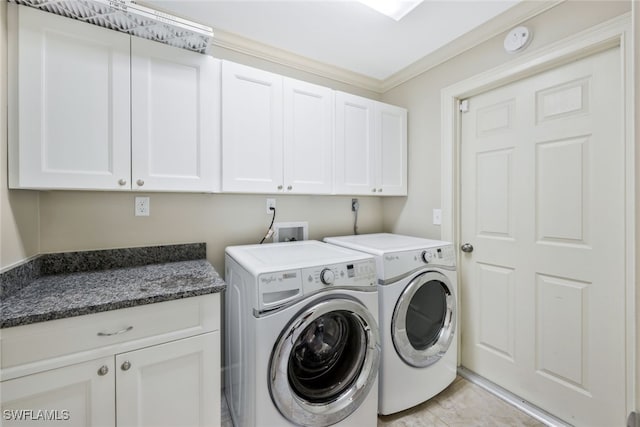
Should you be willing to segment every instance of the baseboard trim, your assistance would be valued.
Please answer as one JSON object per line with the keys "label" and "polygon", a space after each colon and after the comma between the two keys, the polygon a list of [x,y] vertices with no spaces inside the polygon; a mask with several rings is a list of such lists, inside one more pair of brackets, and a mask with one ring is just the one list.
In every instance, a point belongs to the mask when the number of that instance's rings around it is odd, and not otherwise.
{"label": "baseboard trim", "polygon": [[496,384],[461,366],[458,366],[458,374],[470,382],[477,385],[485,390],[515,407],[548,426],[553,427],[571,427],[571,424],[568,424],[560,419],[512,393]]}

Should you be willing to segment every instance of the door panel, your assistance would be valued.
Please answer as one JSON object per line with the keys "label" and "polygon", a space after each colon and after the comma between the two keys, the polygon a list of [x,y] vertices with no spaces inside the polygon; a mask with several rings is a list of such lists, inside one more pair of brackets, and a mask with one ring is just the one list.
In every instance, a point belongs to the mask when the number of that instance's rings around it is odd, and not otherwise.
{"label": "door panel", "polygon": [[474,245],[474,252],[462,254],[460,265],[463,312],[462,365],[570,423],[587,426],[625,424],[625,402],[624,151],[619,49],[615,48],[470,98],[468,112],[462,114],[461,177],[461,239]]}

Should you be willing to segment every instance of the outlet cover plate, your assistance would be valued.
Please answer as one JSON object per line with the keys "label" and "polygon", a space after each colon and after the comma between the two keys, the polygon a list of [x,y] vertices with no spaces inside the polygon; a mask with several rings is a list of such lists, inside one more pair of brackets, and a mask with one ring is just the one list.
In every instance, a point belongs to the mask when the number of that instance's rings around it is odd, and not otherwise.
{"label": "outlet cover plate", "polygon": [[150,212],[150,198],[148,197],[144,197],[138,196],[136,197],[135,198],[135,206],[134,204],[135,212],[135,216],[149,216]]}

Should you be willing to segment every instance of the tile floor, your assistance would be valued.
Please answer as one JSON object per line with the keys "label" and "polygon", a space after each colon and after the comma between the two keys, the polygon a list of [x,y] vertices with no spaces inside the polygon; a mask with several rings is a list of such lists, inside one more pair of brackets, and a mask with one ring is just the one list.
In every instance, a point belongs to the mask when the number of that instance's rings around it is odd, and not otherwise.
{"label": "tile floor", "polygon": [[[476,385],[459,376],[454,382],[445,390],[425,403],[396,414],[378,417],[377,427],[505,427],[541,427],[545,425]],[[222,403],[222,427],[233,427],[224,397]]]}
{"label": "tile floor", "polygon": [[516,408],[478,386],[458,376],[450,386],[435,397],[424,403],[399,413],[387,416],[379,416],[377,427],[479,427],[483,426],[492,427],[541,427],[545,425]]}

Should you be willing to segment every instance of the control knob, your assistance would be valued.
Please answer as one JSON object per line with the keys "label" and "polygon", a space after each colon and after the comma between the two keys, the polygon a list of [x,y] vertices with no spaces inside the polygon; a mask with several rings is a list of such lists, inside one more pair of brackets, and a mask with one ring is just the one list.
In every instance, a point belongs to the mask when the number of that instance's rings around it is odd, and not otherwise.
{"label": "control knob", "polygon": [[326,268],[321,271],[320,275],[320,279],[322,283],[326,285],[330,285],[334,283],[335,279],[335,275],[333,271],[328,268]]}
{"label": "control knob", "polygon": [[432,253],[425,250],[425,251],[422,252],[421,257],[424,262],[428,264],[432,259]]}

